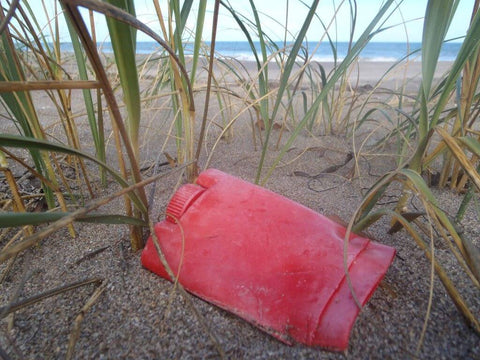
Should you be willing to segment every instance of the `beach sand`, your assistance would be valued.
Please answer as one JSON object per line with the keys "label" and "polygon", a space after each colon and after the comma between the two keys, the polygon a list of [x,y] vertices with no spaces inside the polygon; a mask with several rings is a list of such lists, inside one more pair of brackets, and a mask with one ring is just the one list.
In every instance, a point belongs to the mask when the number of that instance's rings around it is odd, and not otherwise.
{"label": "beach sand", "polygon": [[[383,281],[361,312],[352,330],[348,351],[344,355],[298,345],[287,346],[239,318],[193,296],[187,301],[171,284],[143,268],[140,262],[140,252],[133,253],[129,247],[128,229],[124,227],[76,223],[77,238],[72,239],[66,229],[59,230],[36,247],[24,252],[18,257],[3,283],[0,298],[3,306],[11,300],[20,286],[20,298],[28,297],[58,286],[87,278],[101,278],[106,285],[105,290],[85,313],[75,350],[75,359],[192,359],[219,358],[218,353],[205,328],[191,309],[189,302],[193,304],[230,359],[392,359],[396,358],[463,359],[480,358],[479,338],[467,324],[436,276],[430,289],[431,265],[421,250],[404,231],[388,236],[389,219],[382,219],[368,230],[368,235],[376,241],[396,248],[397,254]],[[388,144],[382,148],[371,147],[389,128],[379,118],[363,131],[362,127],[354,137],[347,137],[342,134],[326,134],[321,126],[313,133],[302,132],[265,184],[267,188],[323,214],[337,216],[347,222],[368,188],[384,173],[396,167],[394,144]],[[0,322],[0,346],[12,358],[64,358],[75,319],[95,289],[95,285],[88,285],[47,299],[18,311]],[[217,142],[224,123],[213,100],[205,145],[200,165],[216,168],[249,181],[254,181],[261,152],[258,131],[253,136],[252,125],[257,119],[246,111],[233,125],[229,136]],[[413,92],[417,89],[421,72],[420,63],[412,62],[377,83],[391,63],[363,62],[349,74],[351,89],[364,89],[359,101],[369,96],[377,97],[379,101],[396,101],[392,93],[369,94],[373,88],[397,90],[408,78],[406,92]],[[144,109],[142,132],[142,163],[145,167],[154,163],[162,148],[168,123],[161,123],[159,114],[163,107]],[[480,312],[480,295],[459,268],[446,245],[435,240],[436,253],[478,318]],[[157,184],[151,215],[155,222],[164,218],[165,206],[181,180],[177,172],[160,180]],[[263,175],[279,153],[274,143],[284,144],[291,132],[291,123],[287,122],[285,131],[274,129]],[[432,189],[447,214],[454,214],[463,198],[448,190]],[[463,223],[465,232],[475,239],[479,239],[478,215],[471,206]],[[341,163],[353,148],[357,157],[328,176],[309,178],[301,174],[317,175],[328,167]],[[123,211],[123,200],[119,199],[101,208],[102,213],[118,213]],[[430,290],[434,293],[422,347],[416,353],[426,317]],[[42,118],[55,124],[55,110],[46,104],[39,112]],[[387,203],[399,197],[400,187],[394,185],[388,192]],[[238,115],[245,103],[231,104],[229,117]],[[197,96],[197,120],[202,116],[202,91]],[[117,189],[112,182],[107,189],[99,189],[100,196],[112,193]],[[449,63],[441,63],[437,72],[439,76],[448,68]],[[255,73],[254,63],[245,63],[245,70]],[[163,150],[175,154],[172,140]],[[35,101],[45,101],[45,94],[35,93]],[[87,126],[79,121],[79,128],[88,135]],[[271,68],[270,79],[275,79],[276,69]],[[109,155],[114,163],[114,150],[110,149]],[[328,72],[332,64],[323,64]]]}

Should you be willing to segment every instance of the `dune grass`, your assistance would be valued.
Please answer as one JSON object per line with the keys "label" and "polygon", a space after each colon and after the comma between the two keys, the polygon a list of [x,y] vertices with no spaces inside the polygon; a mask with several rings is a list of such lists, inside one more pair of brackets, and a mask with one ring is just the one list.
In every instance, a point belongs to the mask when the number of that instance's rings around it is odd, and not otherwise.
{"label": "dune grass", "polygon": [[[392,229],[401,224],[425,253],[453,301],[475,331],[480,334],[480,320],[470,309],[467,302],[457,290],[455,285],[434,255],[433,242],[433,228],[457,258],[459,268],[463,269],[471,280],[474,287],[480,288],[480,252],[467,235],[459,232],[457,225],[473,192],[480,190],[480,176],[476,164],[480,155],[480,144],[478,134],[471,130],[476,127],[477,90],[478,72],[474,76],[480,44],[480,17],[475,6],[470,27],[464,39],[463,44],[448,74],[436,85],[432,79],[438,62],[440,51],[458,2],[450,1],[442,3],[430,1],[427,7],[424,25],[422,55],[422,80],[415,106],[408,118],[412,126],[403,127],[404,137],[413,151],[410,157],[401,163],[397,170],[383,176],[369,191],[352,218],[349,227],[352,231],[361,231],[383,216],[392,216]],[[427,171],[431,171],[432,162],[440,157],[442,161],[438,186],[445,187],[449,181],[449,187],[458,191],[468,188],[455,219],[449,218],[436,199],[422,175]],[[404,192],[393,209],[379,209],[378,203],[389,186],[397,181],[403,184]],[[412,197],[419,198],[424,206],[426,225],[416,220],[407,220],[406,216],[413,211],[409,206]],[[438,140],[436,146],[430,146],[434,140]]]}

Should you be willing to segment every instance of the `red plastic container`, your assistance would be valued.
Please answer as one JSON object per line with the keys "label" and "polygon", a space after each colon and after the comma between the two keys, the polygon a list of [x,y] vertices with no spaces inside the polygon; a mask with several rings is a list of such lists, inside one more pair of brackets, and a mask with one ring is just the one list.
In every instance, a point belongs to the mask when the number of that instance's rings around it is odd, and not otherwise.
{"label": "red plastic container", "polygon": [[[179,276],[179,282],[190,292],[201,298],[241,317],[288,344],[296,342],[341,351],[347,349],[350,331],[359,312],[346,280],[343,261],[345,227],[301,205],[269,191],[211,168],[202,173],[195,184],[184,185],[177,191],[168,205],[166,219],[154,226],[160,246],[173,272]],[[366,303],[392,262],[395,252],[393,248],[373,242],[366,238],[351,234],[348,245],[347,262],[352,283],[357,297],[362,305]],[[142,265],[164,278],[169,278],[158,257],[153,241],[150,237],[141,256]]]}

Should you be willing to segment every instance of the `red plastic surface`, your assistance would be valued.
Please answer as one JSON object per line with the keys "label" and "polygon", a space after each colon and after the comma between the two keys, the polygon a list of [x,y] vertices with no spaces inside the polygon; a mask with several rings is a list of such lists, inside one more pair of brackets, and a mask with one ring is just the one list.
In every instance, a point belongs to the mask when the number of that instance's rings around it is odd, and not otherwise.
{"label": "red plastic surface", "polygon": [[[286,343],[296,342],[341,351],[347,349],[350,332],[359,311],[354,301],[346,280],[343,262],[343,251],[345,228],[329,219],[301,205],[269,191],[211,168],[200,175],[196,185],[185,185],[187,190],[178,189],[187,194],[185,206],[177,218],[183,230],[183,238],[178,224],[169,220],[155,224],[155,230],[161,248],[173,272],[179,275],[179,282],[189,291],[202,298],[243,318]],[[393,260],[395,252],[393,248],[373,242],[368,239],[352,234],[348,242],[347,261],[351,279],[357,298],[364,305],[376,288]],[[141,257],[142,265],[165,278],[169,278],[160,261],[150,237]]]}

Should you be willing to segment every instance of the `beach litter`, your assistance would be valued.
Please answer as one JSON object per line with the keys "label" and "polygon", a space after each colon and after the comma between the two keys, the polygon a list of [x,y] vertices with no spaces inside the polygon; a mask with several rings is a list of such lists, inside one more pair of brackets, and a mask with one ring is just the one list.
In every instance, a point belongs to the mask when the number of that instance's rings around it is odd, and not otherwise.
{"label": "beach litter", "polygon": [[[155,225],[156,238],[170,268],[185,289],[204,300],[239,316],[287,344],[299,343],[339,351],[346,351],[351,330],[362,305],[368,301],[391,264],[395,253],[395,249],[351,233],[344,253],[345,227],[310,209],[277,194],[214,169],[210,169],[201,173],[195,184],[184,185],[175,193],[167,208],[165,219]],[[143,266],[164,278],[172,280],[161,262],[152,237],[150,237],[141,256]],[[351,288],[344,266],[347,265]]]}

